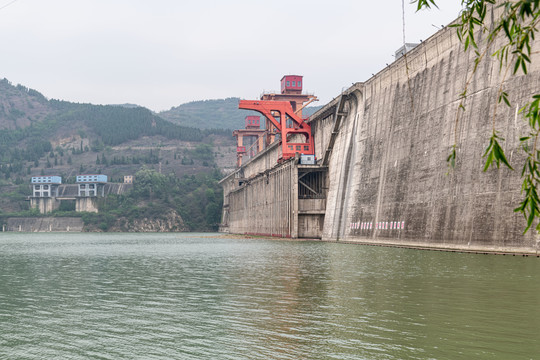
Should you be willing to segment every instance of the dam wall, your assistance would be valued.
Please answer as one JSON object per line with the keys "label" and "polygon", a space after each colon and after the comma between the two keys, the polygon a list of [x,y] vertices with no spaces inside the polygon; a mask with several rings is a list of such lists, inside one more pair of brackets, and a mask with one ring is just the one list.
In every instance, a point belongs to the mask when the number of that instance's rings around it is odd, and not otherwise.
{"label": "dam wall", "polygon": [[[309,118],[318,164],[305,170],[297,159],[280,164],[278,147],[267,149],[221,181],[224,191],[222,231],[241,234],[252,233],[278,236],[320,238],[324,240],[453,250],[539,253],[540,238],[534,228],[524,234],[526,222],[522,214],[513,211],[521,202],[521,168],[525,157],[518,138],[529,134],[528,126],[519,111],[540,88],[540,46],[537,40],[532,43],[533,57],[526,76],[520,72],[505,77],[496,59],[488,56],[494,52],[497,44],[486,51],[487,56],[474,72],[474,51],[465,52],[454,28],[445,27],[428,39],[363,83],[355,83]],[[501,139],[501,145],[515,170],[492,167],[484,173],[484,154],[494,129]],[[508,93],[511,107],[498,102],[500,88]],[[456,167],[449,167],[447,159],[456,144]],[[460,96],[466,87],[465,111],[460,111]],[[496,19],[498,10],[490,7],[485,18]],[[476,34],[479,39],[485,38],[486,34]]]}
{"label": "dam wall", "polygon": [[288,237],[297,237],[294,228],[294,211],[295,203],[294,189],[290,185],[294,180],[294,163],[290,160],[288,163],[266,172],[261,175],[247,179],[243,185],[231,191],[228,198],[230,232],[234,233]]}
{"label": "dam wall", "polygon": [[[224,191],[224,203],[220,231],[238,234],[244,234],[296,238],[321,238],[324,220],[324,210],[326,206],[325,181],[325,169],[318,166],[300,164],[297,157],[278,164],[277,159],[277,152],[280,147],[274,146],[261,156],[254,159],[221,181]],[[270,154],[269,158],[275,158],[271,168],[260,167],[266,162],[264,154]]]}
{"label": "dam wall", "polygon": [[[512,212],[521,200],[521,169],[524,156],[518,139],[528,134],[527,126],[519,110],[540,88],[540,58],[536,55],[527,75],[517,74],[503,79],[496,59],[487,57],[472,76],[474,52],[465,53],[454,29],[446,27],[364,83],[356,84],[347,90],[346,116],[339,130],[329,164],[329,189],[322,237],[327,240],[346,241],[469,250],[516,251],[537,252],[540,239],[534,229],[523,235],[526,224],[522,214]],[[516,170],[491,168],[483,173],[483,156],[494,127],[504,140],[502,144],[508,159]],[[315,138],[323,139],[319,146],[324,146],[324,138],[328,137],[325,113],[328,106],[312,117],[312,124],[322,123],[316,129]],[[470,83],[464,105],[466,109],[456,123],[459,99],[470,77]],[[496,107],[500,85],[510,96],[511,108],[502,103]],[[455,168],[449,168],[446,160],[456,143],[457,156]],[[540,50],[537,42],[533,42],[533,52]],[[495,18],[494,9],[486,16]]]}

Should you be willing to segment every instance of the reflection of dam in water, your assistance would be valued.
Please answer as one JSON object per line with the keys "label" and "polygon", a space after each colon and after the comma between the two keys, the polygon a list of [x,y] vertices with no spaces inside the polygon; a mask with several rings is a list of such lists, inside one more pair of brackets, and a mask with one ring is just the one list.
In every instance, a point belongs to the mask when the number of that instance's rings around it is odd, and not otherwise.
{"label": "reflection of dam in water", "polygon": [[[534,58],[526,75],[516,75],[504,80],[504,90],[512,96],[512,107],[499,106],[495,116],[493,110],[503,78],[499,73],[497,59],[485,59],[473,75],[474,53],[465,53],[454,29],[444,28],[365,82],[355,83],[308,119],[314,141],[316,164],[305,164],[300,157],[283,159],[282,150],[276,141],[221,181],[224,191],[224,203],[221,230],[232,233],[260,234],[296,238],[320,238],[333,241],[347,241],[435,248],[536,253],[540,244],[534,231],[522,234],[526,225],[522,215],[512,212],[522,199],[520,172],[493,168],[484,173],[482,155],[487,147],[494,123],[511,163],[521,156],[519,138],[528,132],[518,111],[539,87],[540,65],[538,40],[531,44]],[[467,78],[472,75],[463,115],[459,122],[455,121],[461,95]],[[457,150],[457,164],[450,172],[446,160],[455,143]]]}

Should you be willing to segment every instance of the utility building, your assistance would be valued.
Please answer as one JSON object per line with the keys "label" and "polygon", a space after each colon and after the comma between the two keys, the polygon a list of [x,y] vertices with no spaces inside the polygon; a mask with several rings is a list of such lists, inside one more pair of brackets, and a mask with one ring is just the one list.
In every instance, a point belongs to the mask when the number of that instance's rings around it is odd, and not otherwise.
{"label": "utility building", "polygon": [[31,208],[37,208],[42,213],[48,213],[58,208],[60,202],[57,199],[59,186],[62,184],[62,178],[59,176],[38,176],[31,178],[32,192],[32,196],[29,197]]}
{"label": "utility building", "polygon": [[303,78],[302,76],[294,75],[285,75],[281,80],[281,93],[284,94],[301,94],[302,92],[302,84]]}
{"label": "utility building", "polygon": [[291,103],[292,110],[300,117],[302,117],[302,109],[314,101],[318,101],[317,97],[311,94],[303,94],[303,76],[297,75],[284,75],[281,80],[281,92],[278,94],[273,92],[265,93],[261,96],[261,100],[283,101],[287,101]]}
{"label": "utility building", "polygon": [[61,176],[40,176],[38,177],[32,177],[31,180],[33,191],[33,197],[56,197],[58,192],[58,187],[62,182]]}
{"label": "utility building", "polygon": [[100,195],[104,196],[103,192],[104,186],[107,182],[107,175],[100,175],[88,174],[86,175],[79,175],[75,178],[78,184],[78,197],[95,197]]}

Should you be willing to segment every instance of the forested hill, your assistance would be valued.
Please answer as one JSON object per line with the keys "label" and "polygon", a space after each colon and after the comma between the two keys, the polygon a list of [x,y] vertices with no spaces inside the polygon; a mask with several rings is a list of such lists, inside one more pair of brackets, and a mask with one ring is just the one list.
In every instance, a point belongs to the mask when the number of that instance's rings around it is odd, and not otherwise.
{"label": "forested hill", "polygon": [[[233,97],[232,98],[200,101],[189,102],[159,113],[159,116],[171,122],[185,126],[195,127],[203,129],[227,129],[231,130],[244,128],[245,124],[244,120],[247,115],[261,115],[256,112],[238,109],[239,98]],[[303,116],[309,116],[322,107],[320,105],[313,107],[307,107],[303,112]]]}
{"label": "forested hill", "polygon": [[8,129],[23,128],[30,125],[31,123],[40,121],[53,112],[49,102],[42,94],[37,91],[21,85],[14,86],[5,78],[0,81],[0,129]]}
{"label": "forested hill", "polygon": [[53,99],[49,100],[39,92],[21,85],[12,85],[6,78],[0,81],[0,141],[0,150],[9,151],[9,147],[17,146],[18,142],[26,140],[31,143],[33,138],[37,138],[41,141],[51,140],[59,135],[73,135],[82,132],[88,135],[89,139],[108,145],[116,145],[145,136],[151,136],[160,135],[170,139],[176,139],[184,141],[201,141],[204,135],[199,128],[180,126],[165,120],[145,108],[134,105],[99,105],[72,103]]}
{"label": "forested hill", "polygon": [[55,108],[60,110],[53,121],[49,121],[49,127],[63,126],[64,127],[76,125],[80,129],[88,130],[106,145],[118,145],[130,140],[134,140],[144,136],[160,135],[169,139],[176,139],[186,141],[201,141],[203,136],[202,131],[199,129],[177,125],[164,120],[143,107],[129,108],[107,105],[74,104],[51,100]]}
{"label": "forested hill", "polygon": [[232,98],[211,100],[197,101],[187,103],[174,107],[167,111],[160,112],[159,116],[171,122],[182,125],[208,129],[211,128],[230,129],[231,130],[243,128],[245,116],[250,115],[258,115],[258,113],[238,109],[238,103],[240,98]]}

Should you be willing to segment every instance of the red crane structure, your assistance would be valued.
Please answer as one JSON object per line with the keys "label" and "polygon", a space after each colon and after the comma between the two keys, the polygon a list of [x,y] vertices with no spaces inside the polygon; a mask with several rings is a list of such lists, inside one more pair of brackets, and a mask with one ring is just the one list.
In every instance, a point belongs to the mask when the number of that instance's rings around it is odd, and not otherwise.
{"label": "red crane structure", "polygon": [[239,109],[244,109],[257,111],[266,117],[275,127],[281,135],[281,143],[282,153],[279,160],[286,160],[295,156],[296,153],[310,155],[314,155],[314,143],[310,125],[303,121],[293,110],[290,101],[258,100],[240,100],[239,105]]}
{"label": "red crane structure", "polygon": [[245,155],[252,157],[256,154],[264,149],[264,142],[267,131],[260,128],[260,116],[255,116],[251,115],[245,117],[245,129],[233,130],[233,136],[237,138],[237,166],[240,167],[242,163],[242,157]]}

